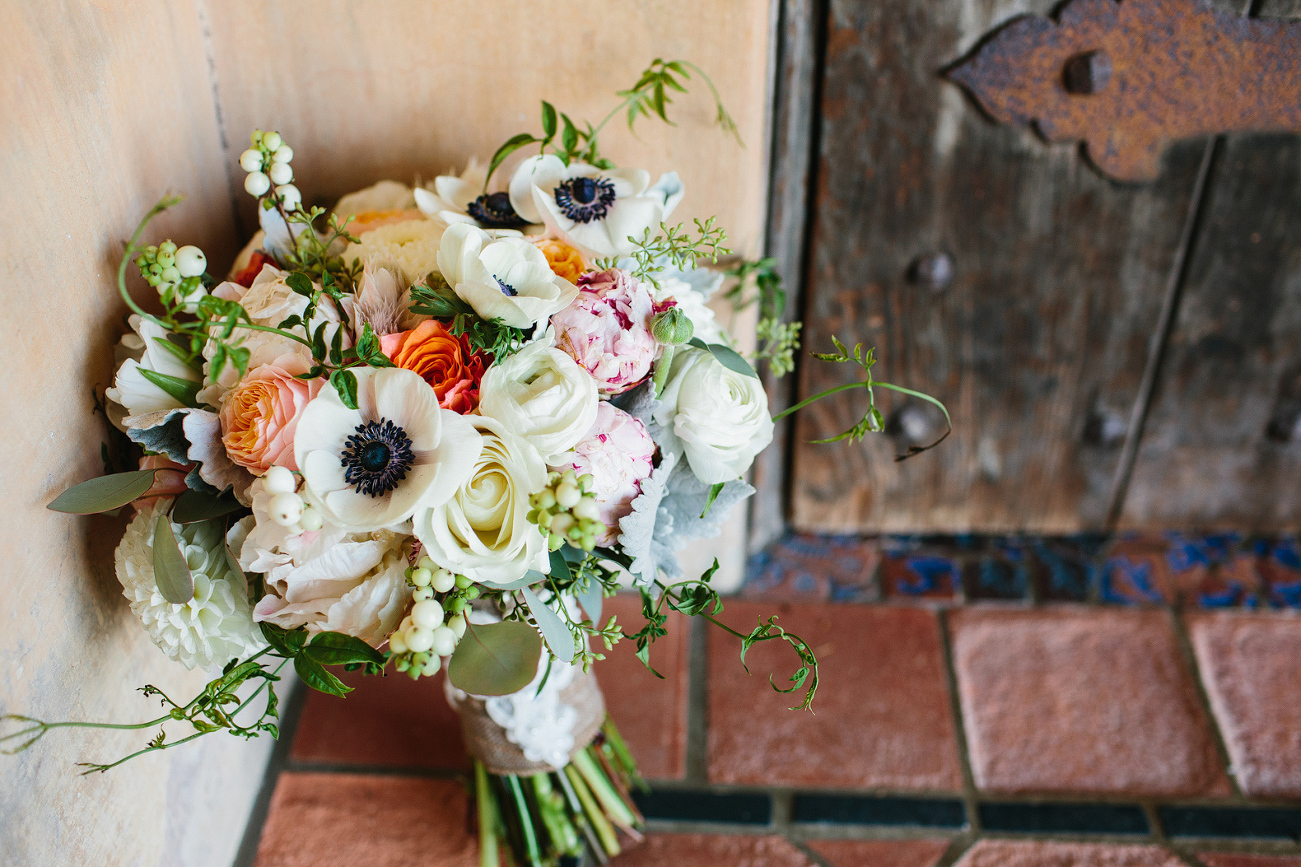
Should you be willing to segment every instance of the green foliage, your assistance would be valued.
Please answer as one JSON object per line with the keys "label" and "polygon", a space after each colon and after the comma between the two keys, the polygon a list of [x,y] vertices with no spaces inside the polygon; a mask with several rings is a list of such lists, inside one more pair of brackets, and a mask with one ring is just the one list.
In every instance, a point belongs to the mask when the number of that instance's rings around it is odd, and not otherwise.
{"label": "green foliage", "polygon": [[176,499],[172,507],[171,520],[181,524],[190,524],[222,517],[243,507],[230,490],[216,496],[210,494],[192,490],[188,490],[181,493]]}
{"label": "green foliage", "polygon": [[152,559],[157,587],[164,599],[173,604],[183,604],[189,602],[194,596],[193,578],[186,559],[179,546],[169,518],[166,514],[160,514],[156,523],[152,543]]}
{"label": "green foliage", "polygon": [[[47,722],[16,714],[0,717],[0,721],[19,722],[19,730],[0,736],[0,742],[17,741],[18,747],[0,750],[6,754],[14,754],[28,749],[53,729],[67,727],[131,730],[160,727],[144,748],[111,763],[78,763],[87,770],[82,773],[105,772],[138,756],[179,746],[204,735],[223,730],[247,739],[266,733],[278,738],[278,698],[273,687],[284,664],[269,672],[258,659],[270,650],[265,649],[246,660],[233,660],[225,666],[221,675],[209,683],[198,696],[183,705],[175,702],[154,685],[147,685],[140,690],[145,697],[158,696],[167,712],[161,717],[137,724],[90,723],[77,721]],[[258,716],[249,723],[240,722],[241,713],[253,703],[264,689],[267,693],[266,702]],[[168,740],[163,724],[184,723],[193,728],[193,733],[178,740]],[[256,683],[255,689],[244,698],[239,695],[244,686]]]}
{"label": "green foliage", "polygon": [[[662,223],[654,234],[648,227],[640,239],[629,236],[629,240],[634,244],[632,273],[636,278],[649,280],[657,286],[659,285],[654,275],[664,269],[667,263],[681,271],[692,271],[700,258],[714,262],[732,252],[725,245],[727,239],[726,232],[715,224],[715,216],[703,221],[694,218],[696,234],[684,229],[685,222],[672,227]],[[597,262],[597,267],[613,267],[615,263],[608,261]]]}
{"label": "green foliage", "polygon": [[457,336],[466,336],[472,350],[486,354],[498,361],[512,354],[522,346],[527,338],[524,330],[507,325],[497,320],[484,320],[478,316],[470,305],[456,295],[441,276],[431,273],[423,284],[416,284],[411,287],[412,312],[429,315],[446,323],[450,331]]}
{"label": "green foliage", "polygon": [[874,348],[863,350],[862,344],[855,345],[852,355],[839,339],[833,336],[834,353],[812,353],[817,359],[835,363],[853,363],[864,371],[866,378],[862,381],[832,387],[803,400],[774,416],[774,422],[817,401],[847,390],[862,388],[867,391],[869,400],[868,409],[861,420],[838,436],[813,442],[826,443],[847,440],[853,443],[869,434],[884,431],[884,419],[876,406],[874,389],[879,387],[928,402],[941,410],[946,422],[946,431],[934,442],[923,446],[911,445],[904,454],[896,456],[895,460],[900,462],[937,446],[946,439],[953,429],[951,419],[945,405],[934,397],[911,389],[874,379],[872,369],[877,361]]}
{"label": "green foliage", "polygon": [[478,695],[507,695],[526,687],[535,675],[542,650],[541,638],[532,626],[517,620],[507,620],[496,623],[475,625],[468,623],[465,634],[457,645],[448,666],[448,677],[452,684],[466,692]]}
{"label": "green foliage", "polygon": [[140,497],[152,486],[156,470],[137,470],[97,477],[78,484],[66,490],[46,507],[50,510],[74,514],[94,514],[116,510]]}
{"label": "green foliage", "polygon": [[[785,323],[781,321],[788,299],[774,257],[756,260],[747,260],[724,272],[738,280],[728,291],[725,296],[739,310],[759,303],[759,317],[755,332],[761,344],[754,356],[755,361],[767,359],[772,376],[782,377],[794,370],[794,354],[800,347],[799,336],[802,324],[798,322]],[[752,296],[749,290],[752,285],[755,291]]]}
{"label": "green foliage", "polygon": [[811,709],[811,704],[818,686],[818,663],[815,655],[809,646],[802,638],[786,632],[782,627],[776,625],[776,616],[770,616],[766,622],[761,617],[758,621],[758,626],[748,635],[743,637],[740,655],[742,664],[745,665],[745,658],[749,650],[754,644],[771,640],[783,640],[796,650],[802,665],[789,678],[790,686],[785,688],[779,687],[771,674],[769,680],[774,690],[783,693],[790,693],[804,687],[807,680],[808,684],[802,703],[790,709],[801,710]]}
{"label": "green foliage", "polygon": [[625,113],[629,130],[633,131],[638,118],[653,116],[672,126],[666,110],[673,101],[670,92],[688,93],[685,83],[695,74],[707,85],[715,104],[715,122],[744,148],[736,123],[727,111],[713,82],[699,67],[687,61],[666,61],[657,57],[640,75],[632,87],[615,92],[622,101],[594,126],[589,122],[577,122],[545,100],[541,104],[541,137],[527,132],[517,133],[501,145],[490,160],[483,188],[485,193],[492,175],[510,155],[527,146],[537,143],[540,153],[552,152],[565,163],[582,162],[603,170],[614,168],[614,164],[600,155],[598,138],[607,123],[621,113]]}

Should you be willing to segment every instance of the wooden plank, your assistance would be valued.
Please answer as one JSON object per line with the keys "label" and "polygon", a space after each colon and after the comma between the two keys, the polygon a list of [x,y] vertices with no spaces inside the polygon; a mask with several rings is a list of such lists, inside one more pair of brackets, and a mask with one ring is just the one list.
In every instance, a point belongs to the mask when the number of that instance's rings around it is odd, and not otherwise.
{"label": "wooden plank", "polygon": [[1216,168],[1176,320],[1122,512],[1121,527],[1223,527],[1251,531],[1296,530],[1301,518],[1301,348],[1301,247],[1297,242],[1297,227],[1301,225],[1301,139],[1296,136],[1230,136]]}
{"label": "wooden plank", "polygon": [[[1028,132],[993,125],[936,72],[969,50],[987,30],[1019,12],[1047,13],[1051,4],[990,4],[961,0],[924,4],[833,0],[830,9],[814,233],[806,315],[806,348],[827,351],[833,336],[877,345],[883,357],[876,376],[931,393],[948,403],[956,432],[940,449],[898,465],[891,460],[901,440],[875,436],[860,444],[810,445],[807,441],[838,434],[860,418],[866,403],[856,391],[802,413],[794,459],[793,521],[797,528],[818,531],[979,531],[1072,532],[1101,526],[1118,450],[1132,406],[1202,149],[1195,144],[1172,149],[1159,182],[1129,187],[1106,180],[1083,164],[1073,146],[1048,146]],[[954,280],[940,292],[907,277],[918,257],[937,253],[952,257]],[[801,395],[856,379],[849,367],[810,363],[804,367]],[[902,405],[881,394],[887,410]]]}
{"label": "wooden plank", "polygon": [[[4,410],[0,511],[0,713],[24,713],[55,720],[139,721],[158,714],[158,703],[134,691],[150,681],[182,701],[197,693],[210,677],[173,664],[153,645],[131,612],[114,575],[113,553],[126,521],[55,514],[44,506],[69,485],[101,473],[105,425],[93,410],[92,395],[110,382],[125,308],[113,284],[123,243],[145,211],[167,192],[187,192],[191,198],[150,235],[201,245],[218,268],[237,242],[200,26],[192,3],[98,2],[0,2],[0,73],[5,83],[0,90],[0,208],[6,216],[0,258],[5,294],[0,330],[7,366],[0,389]],[[142,747],[153,733],[61,729],[20,756],[0,756],[0,861],[15,864],[163,863],[189,866],[231,863],[271,745],[218,736],[121,767],[104,776],[80,777],[74,761],[110,761]]]}
{"label": "wooden plank", "polygon": [[[819,44],[822,4],[815,0],[782,0],[778,27],[773,116],[773,133],[766,254],[775,258],[788,296],[785,321],[796,319],[802,305],[810,175],[816,116],[815,96],[821,74]],[[793,421],[789,419],[777,423],[772,444],[755,461],[751,480],[757,490],[750,509],[750,549],[762,549],[780,537],[787,527],[789,445]],[[770,409],[774,414],[791,405],[795,384],[793,375],[776,380],[763,370]]]}

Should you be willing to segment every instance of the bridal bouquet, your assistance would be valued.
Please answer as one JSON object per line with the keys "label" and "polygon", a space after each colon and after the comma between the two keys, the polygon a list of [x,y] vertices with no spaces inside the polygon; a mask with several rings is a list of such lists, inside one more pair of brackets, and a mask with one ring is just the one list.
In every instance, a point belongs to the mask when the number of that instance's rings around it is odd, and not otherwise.
{"label": "bridal bouquet", "polygon": [[[472,757],[484,864],[495,864],[503,847],[516,864],[548,864],[586,850],[603,861],[639,834],[640,819],[628,794],[636,768],[606,714],[591,668],[615,642],[628,637],[645,664],[671,610],[714,619],[723,606],[707,574],[685,577],[676,555],[687,542],[716,535],[723,517],[754,490],[741,478],[774,434],[764,388],[706,303],[728,276],[697,264],[727,254],[723,232],[709,219],[688,229],[667,222],[684,193],[677,176],[615,166],[598,151],[599,126],[580,125],[543,102],[540,135],[520,134],[486,162],[414,187],[388,180],[344,197],[330,209],[305,206],[294,182],[292,147],[276,132],[255,131],[239,161],[262,226],[223,281],[210,276],[205,254],[194,246],[140,241],[151,218],[177,201],[166,198],[145,217],[125,250],[117,286],[132,312],[105,410],[139,450],[138,467],[75,485],[50,508],[81,514],[129,508],[134,514],[116,551],[116,571],[134,613],[159,649],[185,667],[221,672],[197,698],[179,703],[150,686],[166,714],[135,727],[160,729],[138,756],[221,730],[245,737],[278,733],[275,682],[288,664],[310,688],[337,695],[350,691],[331,668],[428,677],[445,670],[448,699],[459,709]],[[761,287],[765,358],[778,374],[790,368],[798,327],[779,324],[781,300],[769,263],[743,263],[731,273]],[[622,98],[629,119],[665,114],[666,89],[681,91],[695,66],[657,61]],[[742,637],[742,656],[756,641],[785,640],[800,659],[786,691],[805,690],[799,707],[808,708],[817,686],[817,662],[808,645],[767,618]],[[641,591],[645,621],[635,632],[602,617],[602,600],[623,584]],[[22,728],[3,737],[25,747],[62,724],[11,715]],[[152,313],[132,299],[125,282],[130,264],[158,294]],[[835,359],[861,365],[871,394],[871,376],[872,355],[839,347]],[[850,437],[882,428],[873,405]],[[169,740],[163,723],[190,725],[184,737]],[[719,103],[720,123],[735,130]]]}

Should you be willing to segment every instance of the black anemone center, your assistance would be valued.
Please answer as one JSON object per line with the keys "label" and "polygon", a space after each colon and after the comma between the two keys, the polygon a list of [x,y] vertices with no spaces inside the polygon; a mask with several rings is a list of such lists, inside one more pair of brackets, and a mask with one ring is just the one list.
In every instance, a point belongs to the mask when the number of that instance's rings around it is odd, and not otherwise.
{"label": "black anemone center", "polygon": [[511,228],[526,225],[525,221],[517,214],[512,205],[508,194],[504,192],[480,195],[467,206],[467,214],[487,228]]}
{"label": "black anemone center", "polygon": [[494,275],[494,278],[503,294],[512,297],[517,296],[517,290],[512,285],[507,283]]}
{"label": "black anemone center", "polygon": [[414,461],[411,439],[401,427],[386,419],[359,424],[353,434],[348,437],[341,455],[341,463],[345,471],[345,480],[359,492],[376,498],[395,489],[404,478]]}
{"label": "black anemone center", "polygon": [[559,209],[571,220],[577,223],[587,223],[604,218],[615,202],[616,196],[613,183],[605,178],[578,177],[563,181],[554,191],[555,200]]}

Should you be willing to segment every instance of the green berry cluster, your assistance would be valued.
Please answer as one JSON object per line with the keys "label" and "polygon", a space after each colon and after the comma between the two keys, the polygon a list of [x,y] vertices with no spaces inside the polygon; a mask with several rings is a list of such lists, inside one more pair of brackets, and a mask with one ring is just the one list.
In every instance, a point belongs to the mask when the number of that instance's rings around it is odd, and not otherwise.
{"label": "green berry cluster", "polygon": [[200,280],[206,269],[206,257],[200,249],[191,245],[179,247],[171,240],[167,240],[158,245],[151,245],[142,250],[135,260],[135,264],[146,282],[158,292],[169,303],[195,303],[205,292]]}
{"label": "green berry cluster", "polygon": [[599,508],[592,490],[594,479],[589,473],[578,477],[572,468],[562,472],[550,472],[544,489],[530,496],[531,509],[527,516],[529,521],[538,525],[548,537],[549,550],[556,551],[565,542],[589,552],[594,549],[597,537],[603,534],[607,528],[599,519]]}
{"label": "green berry cluster", "polygon": [[407,583],[414,588],[414,606],[389,639],[389,648],[397,670],[405,672],[413,679],[436,674],[442,666],[442,660],[451,656],[466,630],[466,610],[474,599],[479,597],[480,591],[467,576],[454,574],[437,566],[426,556],[422,556],[415,565],[406,570]]}

